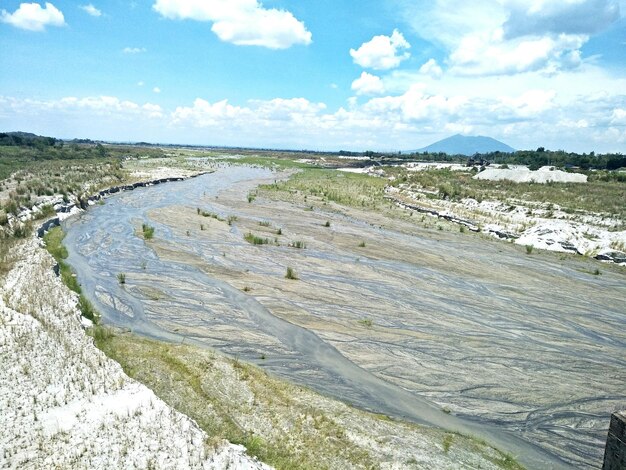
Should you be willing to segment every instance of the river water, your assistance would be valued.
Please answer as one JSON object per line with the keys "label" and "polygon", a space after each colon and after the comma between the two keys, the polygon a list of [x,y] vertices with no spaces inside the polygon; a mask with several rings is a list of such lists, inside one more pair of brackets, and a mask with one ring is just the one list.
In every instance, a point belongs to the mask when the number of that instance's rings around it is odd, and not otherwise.
{"label": "river water", "polygon": [[[601,392],[592,397],[552,400],[542,397],[530,408],[525,397],[498,398],[511,408],[495,417],[485,412],[494,396],[471,397],[480,405],[473,414],[469,404],[458,416],[442,412],[435,393],[449,395],[446,402],[463,404],[474,388],[470,363],[481,361],[474,352],[458,348],[467,362],[467,380],[455,372],[441,371],[402,387],[396,379],[403,373],[378,372],[352,359],[364,351],[351,352],[319,331],[299,326],[272,313],[271,301],[249,294],[233,286],[225,275],[210,275],[196,260],[235,272],[254,271],[260,276],[275,277],[283,268],[280,257],[294,257],[288,249],[276,249],[265,259],[255,262],[247,247],[235,222],[223,238],[202,239],[162,220],[166,217],[154,217],[176,208],[206,206],[223,192],[237,187],[242,197],[261,180],[272,180],[271,170],[238,166],[221,168],[214,173],[184,181],[159,185],[118,194],[64,224],[70,263],[75,269],[84,291],[107,322],[150,337],[213,347],[233,356],[260,364],[269,371],[365,409],[477,436],[512,454],[530,468],[599,467],[598,430],[596,421],[606,417],[597,411],[599,402],[626,403],[625,391],[614,384],[624,380],[626,342],[623,331],[625,312],[618,300],[626,292],[620,278],[603,278],[605,289],[618,292],[598,310],[592,326],[560,315],[570,309],[595,308],[584,299],[552,303],[549,298],[559,294],[547,292],[535,302],[522,300],[522,296],[501,291],[499,286],[479,285],[460,276],[398,260],[363,257],[353,275],[311,269],[310,280],[336,298],[342,289],[354,293],[355,304],[364,299],[393,305],[408,312],[432,309],[455,313],[449,322],[428,322],[426,317],[384,319],[399,331],[439,333],[436,343],[445,343],[457,319],[469,336],[486,338],[509,337],[501,358],[485,357],[485,370],[497,362],[506,381],[507,371],[519,368],[527,347],[539,347],[566,356],[580,356],[580,370],[567,369],[567,375],[577,374],[576,383],[597,380],[588,363],[609,364],[609,372],[623,370],[599,386]],[[305,255],[310,266],[354,263],[353,255],[335,250],[309,249]],[[293,306],[323,316],[357,308],[326,302],[291,301]],[[165,257],[135,233],[145,221],[154,227],[160,244],[180,251]],[[415,357],[430,357],[433,362],[448,360],[425,343],[423,347],[403,343],[397,350]],[[522,311],[524,319],[504,326],[505,318],[490,324],[491,312],[505,308]],[[541,377],[554,377],[556,383],[567,379],[558,363],[549,371],[542,359],[536,359]],[[398,243],[414,243],[407,235],[377,230],[377,235]],[[428,279],[427,286],[408,294],[401,284],[417,278]],[[507,413],[524,415],[523,421],[501,418]],[[445,248],[465,252],[473,246],[454,245]],[[119,285],[117,273],[126,273],[127,285]],[[439,286],[427,297],[423,295],[429,284]],[[444,385],[460,380],[460,384],[453,392]],[[271,351],[267,360],[259,361],[260,352]],[[526,258],[514,261],[526,269]],[[521,439],[524,427],[533,428]],[[381,282],[394,276],[399,282]],[[366,348],[388,348],[384,345],[370,345]],[[447,294],[437,296],[444,284]],[[497,264],[493,259],[483,253],[485,260]],[[488,302],[475,300],[479,297],[492,299]],[[575,348],[583,340],[585,348]],[[558,269],[546,264],[545,270]],[[214,202],[218,212],[224,208]],[[359,230],[368,230],[362,223]]]}

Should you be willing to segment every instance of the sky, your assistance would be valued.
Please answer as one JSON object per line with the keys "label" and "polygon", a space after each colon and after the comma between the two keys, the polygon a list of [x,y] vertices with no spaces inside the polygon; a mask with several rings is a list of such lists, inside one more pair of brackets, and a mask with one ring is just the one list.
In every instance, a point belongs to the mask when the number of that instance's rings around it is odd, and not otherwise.
{"label": "sky", "polygon": [[98,140],[318,150],[414,150],[454,134],[491,136],[519,149],[545,148],[581,152],[626,152],[626,0],[359,0],[135,0],[25,2],[0,0],[0,131],[22,130],[61,138],[89,138]]}

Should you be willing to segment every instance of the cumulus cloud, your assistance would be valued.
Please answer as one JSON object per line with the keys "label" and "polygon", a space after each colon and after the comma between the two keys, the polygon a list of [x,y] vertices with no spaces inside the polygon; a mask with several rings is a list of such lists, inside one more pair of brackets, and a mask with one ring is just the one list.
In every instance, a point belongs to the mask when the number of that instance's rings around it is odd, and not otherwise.
{"label": "cumulus cloud", "polygon": [[37,3],[21,3],[19,7],[14,13],[10,13],[3,9],[0,15],[0,21],[6,23],[10,24],[18,28],[33,31],[44,31],[47,26],[62,26],[66,25],[63,13],[50,3],[46,2],[43,8]]}
{"label": "cumulus cloud", "polygon": [[350,49],[350,53],[355,63],[365,68],[370,68],[378,70],[385,70],[394,68],[399,66],[402,61],[410,57],[410,53],[405,50],[411,47],[402,34],[398,30],[394,30],[391,36],[387,36],[381,35],[373,37],[370,41],[364,43],[357,49]]}
{"label": "cumulus cloud", "polygon": [[102,16],[102,12],[92,4],[87,4],[89,5],[82,5],[79,7],[91,16],[98,17]]}
{"label": "cumulus cloud", "polygon": [[156,0],[152,8],[165,18],[182,20],[187,19],[212,22],[212,31],[223,41],[239,45],[266,47],[272,49],[285,49],[297,44],[307,45],[311,43],[312,34],[306,29],[304,23],[295,18],[291,12],[284,10],[264,8],[257,0]]}
{"label": "cumulus cloud", "polygon": [[187,124],[196,127],[208,127],[217,125],[226,119],[232,120],[243,117],[249,114],[248,110],[228,104],[228,100],[222,100],[213,104],[201,98],[197,98],[191,107],[180,106],[176,108],[172,115],[173,124]]}
{"label": "cumulus cloud", "polygon": [[551,73],[561,70],[575,68],[581,64],[580,49],[588,38],[584,36],[562,34],[557,37],[548,36],[529,38],[517,38],[513,40],[504,40],[498,31],[494,34],[470,35],[463,38],[460,44],[449,56],[452,71],[464,75],[488,75],[511,74],[540,70]]}
{"label": "cumulus cloud", "polygon": [[158,87],[154,87],[152,91],[157,94],[161,93],[161,89]]}
{"label": "cumulus cloud", "polygon": [[362,72],[361,76],[352,82],[351,89],[357,93],[357,95],[379,94],[384,93],[385,89],[383,82],[380,77],[370,74],[366,72]]}
{"label": "cumulus cloud", "polygon": [[612,125],[621,126],[626,126],[626,109],[619,108],[615,108],[612,113],[611,116],[611,123]]}
{"label": "cumulus cloud", "polygon": [[132,47],[125,47],[122,51],[123,53],[128,54],[137,54],[142,53],[147,51],[146,48]]}
{"label": "cumulus cloud", "polygon": [[451,72],[466,75],[510,75],[532,71],[552,73],[579,67],[583,62],[581,49],[591,36],[605,30],[620,18],[620,0],[486,0],[477,7],[475,3],[459,0],[396,0],[401,4],[405,15],[417,34],[443,47],[448,52],[447,63]]}
{"label": "cumulus cloud", "polygon": [[249,100],[248,106],[242,107],[229,104],[227,99],[212,103],[198,97],[191,107],[177,107],[172,114],[173,122],[179,124],[187,124],[197,127],[223,126],[226,122],[229,126],[253,128],[258,127],[265,128],[281,126],[292,126],[310,125],[327,106],[323,103],[313,103],[303,98],[294,98],[290,99],[276,98],[272,100]]}
{"label": "cumulus cloud", "polygon": [[419,72],[422,74],[431,76],[433,78],[440,78],[443,74],[443,70],[438,64],[436,60],[431,58],[425,63],[420,67]]}
{"label": "cumulus cloud", "polygon": [[129,100],[124,100],[111,96],[98,96],[82,97],[82,98],[70,96],[55,100],[44,100],[20,99],[5,97],[0,97],[0,102],[5,111],[10,110],[16,114],[35,114],[42,112],[50,111],[61,114],[68,113],[74,113],[80,111],[86,111],[98,116],[129,116],[134,118],[138,115],[146,115],[152,117],[163,117],[163,110],[159,105],[148,103],[141,105]]}
{"label": "cumulus cloud", "polygon": [[[85,135],[109,139],[168,141],[172,142],[285,148],[364,149],[407,149],[418,148],[438,139],[460,131],[489,135],[502,139],[517,148],[536,148],[541,145],[550,148],[583,151],[626,151],[626,96],[623,91],[577,94],[569,95],[547,87],[511,92],[503,91],[482,96],[466,95],[462,87],[457,89],[445,87],[438,80],[414,85],[400,95],[372,97],[361,104],[353,99],[348,106],[329,111],[324,103],[313,102],[304,98],[277,98],[270,100],[251,100],[243,104],[235,104],[225,100],[210,102],[202,98],[168,111],[153,103],[143,104],[110,96],[74,97],[46,101],[4,97],[0,96],[0,127],[27,125],[54,135]],[[498,80],[488,76],[487,81]]]}

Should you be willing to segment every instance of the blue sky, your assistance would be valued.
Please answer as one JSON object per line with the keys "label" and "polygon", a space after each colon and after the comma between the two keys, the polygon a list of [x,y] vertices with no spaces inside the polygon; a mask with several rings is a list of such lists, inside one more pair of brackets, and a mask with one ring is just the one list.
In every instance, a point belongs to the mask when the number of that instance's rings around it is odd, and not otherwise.
{"label": "blue sky", "polygon": [[451,134],[490,135],[518,148],[544,147],[574,151],[626,151],[626,0],[488,0],[473,3],[461,0],[294,1],[220,0],[54,1],[46,2],[0,1],[0,130],[23,130],[61,137],[85,137],[108,140],[332,150],[345,149],[405,150],[418,148]]}

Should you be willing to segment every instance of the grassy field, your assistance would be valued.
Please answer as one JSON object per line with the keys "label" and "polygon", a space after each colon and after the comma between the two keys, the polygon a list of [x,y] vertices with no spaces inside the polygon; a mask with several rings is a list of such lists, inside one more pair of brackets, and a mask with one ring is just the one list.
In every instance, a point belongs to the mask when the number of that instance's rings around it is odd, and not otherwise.
{"label": "grassy field", "polygon": [[347,173],[328,169],[313,169],[309,168],[292,176],[289,180],[268,185],[261,186],[260,190],[283,192],[299,193],[305,196],[312,196],[321,198],[322,202],[329,201],[349,206],[376,209],[385,204],[384,197],[384,189],[387,184],[385,179],[362,174]]}
{"label": "grassy field", "polygon": [[411,454],[419,451],[406,443],[416,438],[432,442],[430,451],[441,458],[446,468],[453,468],[455,460],[471,453],[499,468],[522,469],[511,457],[488,448],[485,443],[447,432],[394,421],[384,416],[362,412],[340,403],[322,397],[306,389],[271,377],[257,367],[221,356],[211,351],[190,346],[163,343],[99,327],[93,331],[97,346],[122,365],[127,374],[145,384],[170,405],[194,419],[216,442],[223,438],[244,445],[250,454],[279,469],[381,468],[382,463],[403,454],[404,461],[394,461],[406,468],[424,468]]}

